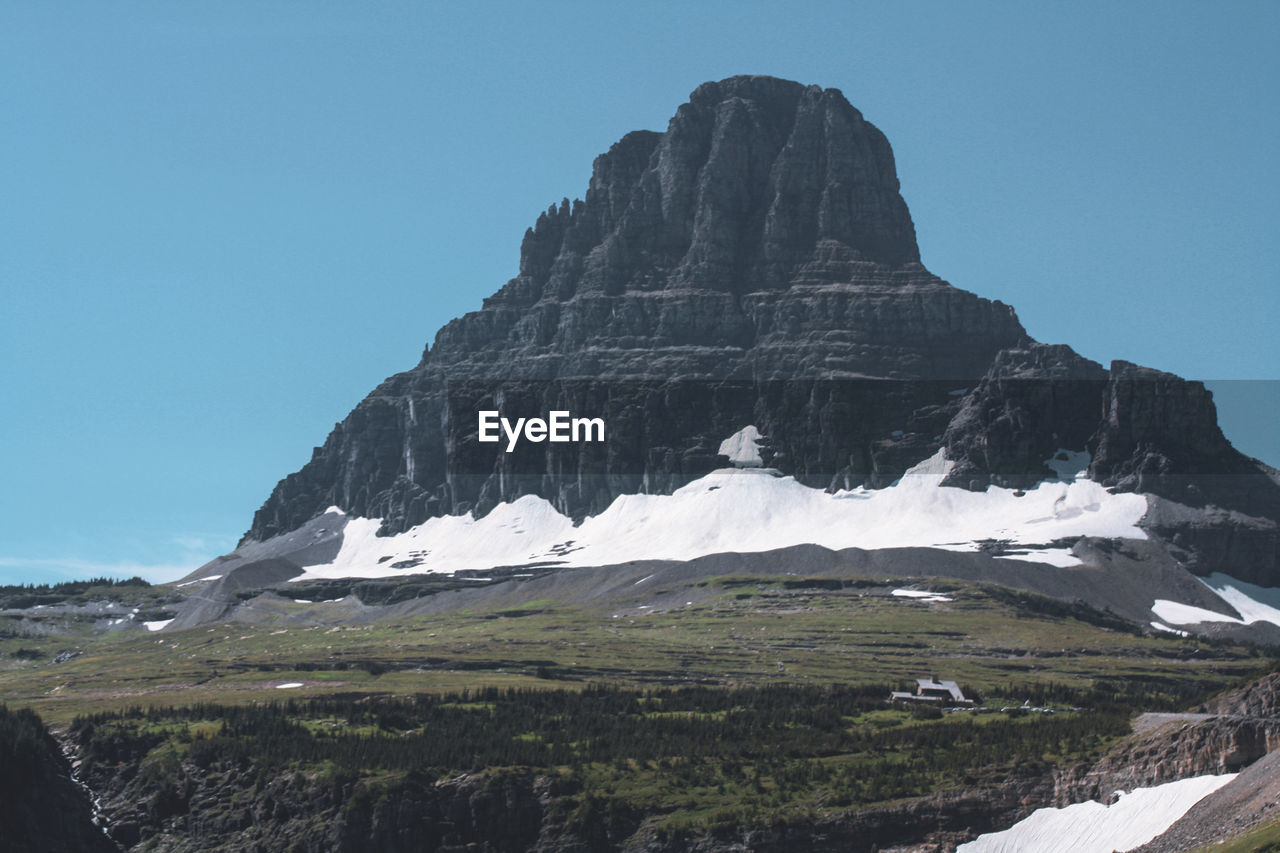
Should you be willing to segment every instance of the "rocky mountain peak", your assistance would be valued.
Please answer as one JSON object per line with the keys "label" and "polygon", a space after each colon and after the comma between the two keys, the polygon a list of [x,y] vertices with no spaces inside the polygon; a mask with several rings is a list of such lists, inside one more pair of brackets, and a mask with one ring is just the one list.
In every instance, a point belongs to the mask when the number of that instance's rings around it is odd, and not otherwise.
{"label": "rocky mountain peak", "polygon": [[566,301],[583,292],[616,293],[665,289],[704,289],[737,293],[784,289],[795,283],[823,283],[854,280],[868,263],[896,269],[920,262],[913,223],[900,193],[892,152],[886,138],[836,91],[762,76],[740,76],[701,85],[676,112],[664,133],[630,132],[596,160],[585,200],[551,206],[524,236],[519,274],[495,299],[530,305],[542,300]]}
{"label": "rocky mountain peak", "polygon": [[[1177,546],[1179,558],[1205,571],[1266,580],[1279,570],[1280,486],[1222,438],[1210,396],[1200,384],[1119,362],[1106,369],[1063,346],[1033,342],[1008,306],[953,287],[923,268],[888,141],[838,91],[755,75],[705,83],[677,109],[664,132],[630,132],[595,160],[585,197],[549,206],[524,236],[518,274],[477,310],[447,323],[417,366],[384,381],[337,426],[306,466],[282,480],[255,517],[245,544],[290,535],[334,505],[354,517],[381,519],[382,533],[400,533],[436,516],[486,513],[529,494],[576,520],[605,511],[619,495],[671,493],[727,463],[716,448],[750,424],[766,437],[763,463],[818,489],[882,488],[941,451],[952,466],[946,486],[1027,490],[1048,478],[1081,473],[1104,486],[1153,495],[1144,529]],[[563,410],[608,422],[608,440],[597,444],[531,444],[515,454],[478,439],[480,410],[527,418]]]}

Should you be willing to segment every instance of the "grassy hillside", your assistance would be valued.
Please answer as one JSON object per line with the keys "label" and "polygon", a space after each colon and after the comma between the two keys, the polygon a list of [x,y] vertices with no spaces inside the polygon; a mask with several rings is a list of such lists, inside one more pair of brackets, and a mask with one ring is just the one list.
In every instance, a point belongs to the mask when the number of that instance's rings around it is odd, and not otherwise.
{"label": "grassy hillside", "polygon": [[1117,697],[1148,710],[1171,709],[1271,666],[1256,648],[1170,636],[1143,636],[1112,615],[1084,606],[962,581],[920,580],[914,585],[945,593],[952,602],[923,602],[892,596],[892,587],[913,585],[907,578],[891,585],[779,576],[723,577],[693,581],[685,588],[651,591],[665,609],[535,601],[433,614],[407,614],[398,606],[372,608],[352,596],[330,604],[303,604],[269,593],[249,600],[234,620],[176,632],[115,631],[104,635],[19,632],[0,633],[0,692],[11,705],[36,708],[49,722],[67,723],[76,715],[150,704],[241,703],[281,698],[280,684],[301,683],[289,696],[322,696],[337,693],[400,695],[490,687],[559,688],[606,681],[615,685],[908,685],[913,678],[933,673],[998,702],[1020,703],[1062,689],[1091,691],[1100,701]]}
{"label": "grassy hillside", "polygon": [[[627,839],[672,852],[752,832],[752,849],[850,849],[939,833],[952,840],[1020,814],[1026,803],[1051,796],[1053,769],[1091,760],[1125,733],[1135,711],[1180,709],[1276,665],[1258,647],[1148,632],[1106,610],[972,581],[921,578],[811,577],[780,572],[625,579],[617,592],[584,594],[572,575],[562,579],[571,594],[535,598],[518,582],[460,591],[481,582],[465,579],[314,585],[239,592],[233,618],[184,630],[144,631],[135,624],[141,612],[178,611],[201,587],[98,586],[42,593],[68,599],[4,611],[0,637],[0,695],[10,706],[34,709],[78,742],[85,776],[106,802],[115,839],[138,850],[269,849],[332,850],[473,844],[517,851],[551,836],[557,849],[616,849]],[[928,674],[956,680],[986,708],[944,713],[936,707],[890,707],[886,694]],[[933,601],[893,595],[901,586],[933,591]]]}

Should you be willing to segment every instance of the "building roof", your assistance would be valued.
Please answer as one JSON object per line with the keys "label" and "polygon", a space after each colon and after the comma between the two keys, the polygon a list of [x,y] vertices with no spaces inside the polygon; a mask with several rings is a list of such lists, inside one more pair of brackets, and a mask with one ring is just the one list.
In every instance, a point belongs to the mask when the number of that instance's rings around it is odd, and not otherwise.
{"label": "building roof", "polygon": [[954,701],[965,703],[966,699],[957,682],[950,680],[936,680],[933,676],[926,678],[920,678],[916,679],[918,694],[927,691],[946,691]]}

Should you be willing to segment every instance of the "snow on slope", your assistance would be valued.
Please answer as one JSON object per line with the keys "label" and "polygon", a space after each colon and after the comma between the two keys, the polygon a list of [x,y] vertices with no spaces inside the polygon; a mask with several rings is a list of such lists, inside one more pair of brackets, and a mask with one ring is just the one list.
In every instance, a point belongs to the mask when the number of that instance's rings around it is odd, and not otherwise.
{"label": "snow on slope", "polygon": [[1242,620],[1202,608],[1164,599],[1156,599],[1151,609],[1157,617],[1167,623],[1174,625],[1184,625],[1205,622],[1224,622],[1236,624],[1245,624]]}
{"label": "snow on slope", "polygon": [[1267,622],[1280,626],[1280,589],[1263,587],[1241,581],[1222,573],[1215,573],[1206,578],[1199,578],[1205,585],[1239,613],[1240,619],[1208,610],[1158,598],[1150,609],[1164,622],[1174,625],[1184,625],[1205,622],[1221,622],[1244,625]]}
{"label": "snow on slope", "polygon": [[1013,853],[1017,851],[1036,851],[1040,853],[1108,853],[1131,850],[1144,844],[1162,833],[1199,801],[1234,778],[1236,773],[1191,778],[1121,794],[1117,802],[1109,806],[1093,801],[1073,805],[1060,809],[1041,808],[1008,830],[979,836],[975,841],[960,845],[956,853]]}
{"label": "snow on slope", "polygon": [[[380,520],[351,518],[344,529],[341,550],[331,563],[309,566],[299,580],[336,577],[381,577],[412,572],[442,572],[541,563],[575,566],[606,565],[642,559],[686,560],[713,553],[762,551],[802,544],[815,544],[833,549],[926,546],[977,551],[979,541],[995,539],[1023,545],[1043,545],[1059,538],[1085,536],[1147,538],[1137,524],[1147,510],[1146,498],[1137,494],[1111,494],[1093,481],[1046,482],[1022,494],[996,487],[981,493],[939,485],[952,466],[940,451],[887,489],[825,493],[769,469],[744,467],[717,470],[669,495],[624,495],[577,527],[545,500],[531,495],[499,506],[481,520],[469,515],[435,518],[394,537],[376,537]],[[1060,565],[1079,564],[1066,548],[1039,548],[1022,558]]]}
{"label": "snow on slope", "polygon": [[891,593],[893,596],[913,599],[928,603],[952,602],[953,598],[929,591],[902,589],[894,589]]}
{"label": "snow on slope", "polygon": [[224,576],[220,574],[214,574],[177,584],[176,586],[180,588],[206,582],[211,582],[222,578]]}
{"label": "snow on slope", "polygon": [[1267,588],[1241,581],[1223,573],[1215,573],[1201,580],[1239,613],[1246,624],[1262,621],[1280,625],[1280,589]]}

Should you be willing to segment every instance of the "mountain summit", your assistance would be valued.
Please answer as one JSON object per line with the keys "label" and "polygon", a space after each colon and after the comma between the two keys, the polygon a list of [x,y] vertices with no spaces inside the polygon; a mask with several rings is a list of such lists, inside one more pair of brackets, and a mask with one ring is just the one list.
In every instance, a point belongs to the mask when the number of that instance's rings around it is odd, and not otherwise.
{"label": "mountain summit", "polygon": [[[475,311],[446,324],[416,367],[384,381],[335,429],[306,466],[278,483],[240,544],[288,575],[301,529],[333,508],[347,518],[374,519],[380,535],[401,534],[435,518],[481,519],[497,507],[528,497],[544,498],[552,512],[580,524],[630,495],[671,495],[746,454],[757,464],[826,492],[889,487],[927,459],[944,487],[1023,490],[1081,475],[1102,487],[1149,496],[1141,526],[1202,575],[1219,571],[1267,585],[1280,582],[1276,527],[1280,504],[1276,473],[1236,452],[1218,430],[1212,398],[1199,383],[1118,361],[1109,370],[1063,347],[1031,341],[1010,307],[953,287],[923,267],[889,143],[839,92],[756,75],[702,84],[676,112],[664,133],[633,131],[596,159],[584,199],[550,206],[523,237],[519,273]],[[486,411],[529,419],[559,410],[602,420],[609,434],[600,443],[483,443],[476,417]]]}
{"label": "mountain summit", "polygon": [[919,262],[913,224],[899,188],[892,152],[886,138],[836,91],[765,77],[735,77],[699,87],[671,120],[666,133],[634,132],[597,159],[584,201],[551,208],[526,235],[521,254],[520,276],[498,295],[514,303],[533,304],[544,298],[563,302],[578,294],[703,288],[737,294],[802,285],[853,281],[869,262],[896,270]]}
{"label": "mountain summit", "polygon": [[952,288],[921,267],[911,217],[901,196],[890,144],[840,93],[767,77],[737,77],[699,87],[661,133],[631,132],[596,160],[585,200],[550,206],[523,238],[519,275],[483,303],[485,308],[444,326],[418,372],[443,372],[449,379],[506,377],[531,379],[668,377],[793,379],[803,376],[966,376],[981,372],[997,350],[1028,340],[1010,309]]}

